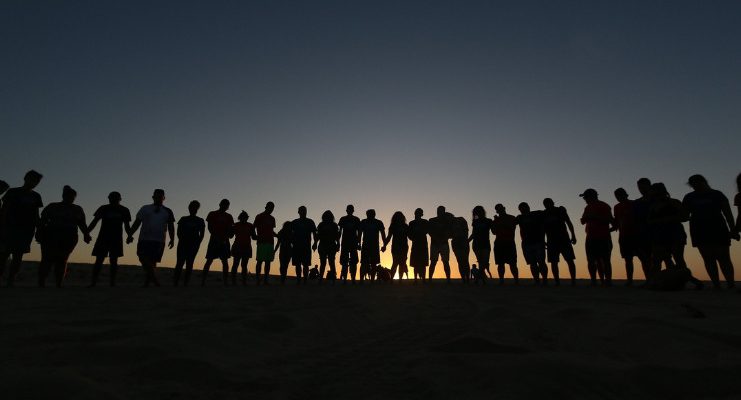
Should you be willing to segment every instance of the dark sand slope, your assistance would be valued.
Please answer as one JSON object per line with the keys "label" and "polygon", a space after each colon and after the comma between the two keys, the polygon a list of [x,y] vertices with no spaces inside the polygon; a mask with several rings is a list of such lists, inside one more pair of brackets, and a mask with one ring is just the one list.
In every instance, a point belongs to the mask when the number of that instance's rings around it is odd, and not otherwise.
{"label": "dark sand slope", "polygon": [[[92,290],[73,285],[65,289],[20,287],[0,290],[3,309],[0,321],[0,384],[4,398],[146,399],[235,398],[307,399],[312,398],[512,399],[517,398],[558,399],[654,399],[741,398],[741,294],[723,291],[660,293],[621,288],[464,287],[437,282],[426,287],[408,285],[320,286],[221,287],[215,274],[209,287],[142,289],[129,284],[113,290],[104,286]],[[26,272],[26,285],[33,276]]]}

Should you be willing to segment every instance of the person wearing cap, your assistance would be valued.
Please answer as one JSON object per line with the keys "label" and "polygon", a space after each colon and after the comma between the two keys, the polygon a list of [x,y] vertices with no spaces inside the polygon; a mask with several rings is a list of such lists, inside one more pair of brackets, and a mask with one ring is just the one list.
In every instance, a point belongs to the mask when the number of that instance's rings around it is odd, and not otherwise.
{"label": "person wearing cap", "polygon": [[93,219],[88,227],[88,231],[92,232],[100,221],[101,226],[91,254],[96,257],[93,269],[91,287],[95,286],[105,258],[108,257],[110,262],[110,286],[115,286],[115,280],[118,267],[118,258],[123,256],[123,236],[124,232],[128,233],[130,230],[131,215],[129,209],[120,204],[122,198],[119,192],[113,191],[108,196],[109,204],[102,205],[95,211]]}
{"label": "person wearing cap", "polygon": [[234,239],[231,250],[231,254],[233,258],[233,262],[231,272],[231,277],[232,285],[236,285],[236,278],[239,266],[241,269],[242,284],[246,286],[249,259],[252,257],[252,240],[256,239],[256,235],[254,225],[249,222],[249,216],[243,209],[238,216],[238,222],[233,225]]}
{"label": "person wearing cap", "polygon": [[172,211],[163,205],[165,198],[165,193],[163,189],[155,189],[152,196],[153,203],[142,206],[136,215],[127,239],[127,243],[133,242],[133,234],[141,227],[137,244],[137,255],[146,274],[144,287],[148,287],[150,282],[159,288],[160,284],[155,274],[156,266],[161,260],[164,253],[166,237],[169,236],[168,248],[173,249],[175,240],[175,220]]}
{"label": "person wearing cap", "polygon": [[589,272],[592,286],[597,285],[597,274],[604,286],[611,286],[612,268],[610,259],[612,248],[612,242],[610,233],[614,225],[614,220],[612,214],[611,207],[604,202],[598,199],[598,194],[595,189],[589,188],[580,195],[587,204],[581,218],[581,222],[585,227],[586,236],[585,247]]}
{"label": "person wearing cap", "polygon": [[219,259],[222,264],[222,277],[224,286],[228,285],[229,264],[230,250],[230,240],[234,235],[233,229],[234,223],[233,216],[227,212],[231,203],[226,199],[222,199],[219,204],[219,209],[209,212],[206,218],[207,227],[210,234],[210,238],[207,246],[206,259],[203,269],[201,285],[205,286],[206,281],[210,267],[214,259]]}
{"label": "person wearing cap", "polygon": [[739,234],[735,229],[733,216],[728,199],[723,193],[710,187],[705,177],[701,175],[694,175],[689,178],[688,183],[693,190],[684,197],[682,203],[689,214],[690,228],[690,234],[693,246],[697,247],[702,257],[708,274],[715,288],[720,288],[720,282],[718,270],[719,266],[725,278],[728,288],[734,288],[734,270],[730,255],[730,239],[739,240]]}

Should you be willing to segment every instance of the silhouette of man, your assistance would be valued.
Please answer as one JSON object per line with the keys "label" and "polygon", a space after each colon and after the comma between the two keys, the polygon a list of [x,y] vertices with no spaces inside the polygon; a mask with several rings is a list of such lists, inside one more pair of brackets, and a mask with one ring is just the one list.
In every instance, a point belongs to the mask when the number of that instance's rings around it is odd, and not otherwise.
{"label": "silhouette of man", "polygon": [[361,280],[362,282],[367,274],[370,280],[375,280],[375,274],[376,267],[380,262],[380,251],[379,240],[386,243],[386,237],[384,224],[379,220],[375,218],[376,216],[375,210],[371,209],[366,211],[366,219],[362,220],[359,226],[360,238],[362,242],[361,255]]}
{"label": "silhouette of man", "polygon": [[236,285],[236,278],[239,266],[241,268],[242,284],[246,285],[248,269],[248,262],[252,255],[252,240],[256,239],[256,235],[254,225],[249,222],[249,216],[244,210],[238,216],[238,222],[234,224],[233,228],[235,239],[231,251],[233,262],[231,274],[232,285]]}
{"label": "silhouette of man", "polygon": [[[293,240],[293,264],[296,268],[297,279],[301,281],[303,271],[303,280],[305,284],[308,282],[309,272],[312,256],[312,250],[316,250],[318,240],[316,223],[311,219],[307,218],[307,208],[301,205],[298,209],[299,218],[292,220]],[[312,236],[313,238],[313,246],[312,243]]]}
{"label": "silhouette of man", "polygon": [[739,174],[736,179],[737,193],[734,198],[734,204],[737,208],[737,218],[736,222],[735,231],[737,234],[741,234],[741,174]]}
{"label": "silhouette of man", "polygon": [[637,180],[637,187],[641,196],[632,202],[633,207],[632,211],[633,215],[635,235],[635,244],[634,251],[639,260],[646,279],[649,279],[651,267],[651,251],[652,247],[650,230],[647,220],[651,202],[650,196],[651,186],[651,181],[644,177]]}
{"label": "silhouette of man", "polygon": [[166,235],[170,235],[168,246],[171,250],[174,246],[175,220],[172,211],[163,205],[165,198],[165,193],[163,189],[155,189],[152,198],[154,203],[140,207],[126,242],[130,244],[133,240],[133,235],[141,226],[137,246],[137,254],[146,275],[144,287],[148,287],[150,282],[159,287],[160,285],[155,273],[156,264],[160,262],[164,252]]}
{"label": "silhouette of man", "polygon": [[648,216],[648,222],[651,234],[653,261],[651,276],[651,280],[655,279],[660,271],[662,262],[669,268],[687,269],[684,257],[684,252],[687,236],[682,223],[687,221],[687,214],[682,204],[679,200],[671,198],[663,183],[653,183],[651,191],[651,205]]}
{"label": "silhouette of man", "polygon": [[450,283],[450,267],[449,263],[450,253],[449,240],[452,236],[452,228],[453,214],[446,212],[445,206],[438,206],[437,211],[437,216],[430,219],[428,225],[428,233],[430,237],[430,256],[429,279],[433,278],[434,273],[438,258],[442,261],[446,277],[447,282]]}
{"label": "silhouette of man", "polygon": [[356,275],[358,260],[358,250],[360,247],[360,219],[354,215],[354,205],[348,205],[346,209],[347,215],[340,218],[338,225],[339,225],[341,237],[340,262],[342,266],[341,273],[341,278],[346,284],[348,271],[352,280],[353,284],[356,279]]}
{"label": "silhouette of man", "polygon": [[178,242],[177,249],[177,258],[173,278],[174,287],[179,285],[180,276],[185,265],[185,273],[183,283],[186,287],[189,283],[192,272],[195,259],[205,234],[206,225],[204,220],[197,216],[200,205],[199,201],[193,200],[188,204],[189,215],[181,217],[178,222],[177,231]]}
{"label": "silhouette of man", "polygon": [[611,286],[611,276],[612,272],[610,256],[612,249],[612,242],[610,233],[614,222],[610,206],[598,199],[598,194],[596,190],[590,188],[585,190],[580,196],[587,204],[580,222],[585,225],[586,237],[585,249],[586,249],[587,260],[592,286],[596,286],[596,274],[598,274],[603,285],[607,286]]}
{"label": "silhouette of man", "polygon": [[730,256],[730,239],[739,240],[739,234],[735,229],[733,216],[728,199],[723,193],[710,187],[705,177],[698,174],[690,177],[688,183],[693,190],[685,196],[682,202],[689,215],[690,234],[693,246],[698,248],[703,259],[708,274],[715,288],[720,288],[720,281],[718,271],[718,266],[725,277],[728,289],[735,287],[733,266]]}
{"label": "silhouette of man", "polygon": [[542,211],[531,211],[528,203],[522,202],[518,207],[520,214],[516,218],[516,222],[520,229],[521,243],[523,253],[526,262],[530,267],[535,284],[540,284],[542,279],[542,284],[547,286],[547,281],[548,269],[545,262],[546,257],[545,250],[545,231],[544,220]]}
{"label": "silhouette of man", "polygon": [[[626,285],[631,286],[633,281],[634,267],[634,257],[638,257],[640,252],[639,245],[641,241],[646,242],[645,237],[643,240],[638,237],[635,214],[635,209],[634,202],[630,200],[626,191],[622,188],[617,188],[614,193],[618,203],[613,207],[613,211],[616,225],[619,235],[619,246],[621,257],[625,260],[626,276],[627,280]],[[648,271],[644,267],[644,273]],[[647,280],[650,278],[645,276]]]}
{"label": "silhouette of man", "polygon": [[[517,265],[517,255],[515,239],[515,233],[517,225],[517,220],[515,216],[506,213],[506,208],[501,204],[496,204],[495,209],[497,213],[492,222],[492,231],[495,236],[494,247],[494,258],[498,268],[499,284],[504,285],[505,267],[509,263],[511,273],[515,281],[515,285],[519,283],[519,277]],[[481,269],[482,276],[485,270]],[[491,272],[488,276],[491,277]]]}
{"label": "silhouette of man", "polygon": [[41,245],[42,257],[38,272],[38,286],[43,288],[47,277],[52,265],[54,269],[56,285],[58,288],[62,286],[62,282],[66,272],[67,263],[69,256],[78,243],[78,230],[83,233],[85,243],[90,243],[91,238],[88,232],[86,220],[83,209],[74,203],[77,193],[70,186],[64,186],[61,202],[52,203],[45,207],[41,214],[38,228],[36,232],[36,239]]}
{"label": "silhouette of man", "polygon": [[472,232],[469,240],[472,241],[474,254],[476,256],[479,267],[478,272],[481,273],[481,279],[482,283],[486,284],[486,272],[491,278],[491,272],[489,268],[489,262],[491,255],[491,246],[490,233],[493,232],[493,221],[486,216],[486,211],[483,206],[477,205],[472,211]]}
{"label": "silhouette of man", "polygon": [[24,184],[20,187],[8,189],[5,193],[2,202],[2,221],[4,248],[0,257],[0,277],[2,276],[8,257],[11,257],[10,269],[7,282],[7,286],[13,286],[15,278],[21,267],[23,255],[29,252],[39,220],[39,209],[44,206],[41,197],[34,189],[41,181],[43,175],[31,169],[24,175]]}
{"label": "silhouette of man", "polygon": [[[4,223],[4,217],[2,214],[3,206],[2,198],[0,197],[0,256],[3,258],[0,258],[4,263],[0,266],[0,276],[1,278],[6,266],[5,263],[7,262],[6,255],[5,232]],[[10,188],[6,181],[0,180],[0,196],[1,196]]]}
{"label": "silhouette of man", "polygon": [[[292,258],[292,251],[293,233],[291,221],[285,221],[277,234],[277,242],[273,252],[274,254],[280,250],[279,257],[279,263],[280,281],[284,285],[287,277],[287,270]],[[297,284],[300,283],[297,273]]]}
{"label": "silhouette of man", "polygon": [[270,270],[270,264],[274,257],[274,250],[273,246],[275,237],[277,236],[274,230],[276,226],[275,218],[271,215],[275,207],[273,202],[267,202],[264,211],[256,216],[254,221],[254,225],[257,237],[256,262],[256,277],[257,285],[260,285],[260,277],[262,265],[265,265],[264,283],[267,284]]}
{"label": "silhouette of man", "polygon": [[551,269],[556,286],[560,285],[560,281],[558,265],[560,256],[565,260],[568,266],[571,279],[571,285],[575,286],[575,279],[576,269],[574,261],[575,257],[573,246],[577,242],[572,222],[564,206],[556,207],[552,199],[548,198],[542,200],[545,208],[543,212],[543,219],[547,240],[547,256],[548,260],[551,264]]}
{"label": "silhouette of man", "polygon": [[102,267],[103,262],[107,256],[110,262],[110,287],[115,286],[115,280],[118,267],[118,258],[123,255],[123,235],[125,231],[128,235],[130,228],[131,215],[129,209],[121,205],[121,193],[114,191],[108,195],[109,204],[100,206],[94,213],[94,217],[87,229],[89,233],[96,227],[98,222],[101,222],[101,227],[93,249],[92,254],[96,258],[92,276],[92,280],[90,287],[96,286],[98,277]]}
{"label": "silhouette of man", "polygon": [[201,286],[205,286],[210,267],[214,259],[221,259],[222,267],[223,286],[228,286],[230,247],[230,239],[233,235],[234,220],[231,214],[227,213],[230,203],[228,199],[222,199],[219,204],[219,209],[210,212],[207,216],[206,220],[208,229],[210,234],[210,238],[207,246],[206,261],[203,268]]}
{"label": "silhouette of man", "polygon": [[414,271],[414,280],[416,284],[418,276],[425,283],[425,270],[429,262],[429,252],[427,236],[429,232],[429,224],[427,220],[423,218],[423,209],[417,208],[414,213],[415,218],[409,224],[409,232],[408,236],[412,243],[410,253],[410,264]]}
{"label": "silhouette of man", "polygon": [[469,283],[470,273],[470,265],[469,258],[470,254],[469,235],[468,224],[464,217],[455,217],[453,220],[451,246],[457,261],[460,276],[464,283]]}

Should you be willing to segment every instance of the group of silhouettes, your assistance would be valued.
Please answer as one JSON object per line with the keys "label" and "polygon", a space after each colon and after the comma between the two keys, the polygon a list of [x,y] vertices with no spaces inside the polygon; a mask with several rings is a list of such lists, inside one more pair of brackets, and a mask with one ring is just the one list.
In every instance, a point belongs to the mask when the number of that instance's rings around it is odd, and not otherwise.
{"label": "group of silhouettes", "polygon": [[[100,229],[91,254],[95,257],[91,286],[95,286],[106,257],[110,264],[110,286],[115,285],[118,262],[124,251],[124,235],[127,244],[132,243],[134,234],[139,231],[136,252],[146,275],[144,285],[160,285],[155,271],[166,247],[173,248],[178,236],[177,257],[173,278],[175,286],[189,283],[195,261],[207,229],[210,234],[200,285],[205,285],[212,262],[217,259],[222,263],[224,285],[235,285],[241,268],[241,284],[247,284],[248,262],[253,256],[252,241],[256,243],[256,284],[268,284],[271,264],[277,254],[281,283],[285,283],[290,263],[294,266],[297,284],[306,283],[310,279],[350,282],[369,280],[392,281],[397,276],[409,279],[409,267],[413,268],[413,279],[424,282],[433,277],[438,260],[442,263],[447,281],[451,282],[450,253],[452,248],[463,283],[484,283],[493,277],[489,267],[492,250],[500,284],[504,284],[505,270],[508,264],[514,283],[518,282],[516,230],[520,233],[520,247],[536,285],[548,285],[549,265],[554,283],[560,285],[559,263],[562,258],[568,266],[571,284],[575,284],[575,231],[567,210],[549,198],[543,200],[543,210],[532,210],[526,202],[518,204],[519,215],[510,215],[502,204],[495,204],[495,216],[489,219],[483,206],[473,207],[470,227],[465,217],[455,216],[439,205],[433,218],[424,219],[423,209],[417,208],[410,222],[401,211],[394,212],[387,230],[371,208],[364,219],[357,218],[353,205],[347,206],[345,215],[336,222],[332,211],[324,211],[318,225],[308,217],[306,206],[298,207],[298,218],[284,222],[277,233],[273,202],[268,202],[251,224],[245,211],[240,211],[236,223],[229,212],[230,202],[225,199],[203,219],[197,216],[201,204],[194,200],[188,206],[189,215],[179,218],[176,231],[174,213],[164,205],[165,193],[162,189],[153,190],[152,203],[140,208],[133,221],[118,192],[110,192],[107,203],[99,207],[88,226],[83,208],[75,204],[76,190],[64,185],[61,201],[44,206],[40,195],[34,190],[43,176],[32,170],[26,173],[22,187],[10,188],[6,182],[0,180],[0,194],[4,194],[0,208],[0,278],[11,260],[6,284],[11,287],[34,238],[42,246],[37,285],[44,287],[50,272],[54,272],[56,286],[61,287],[67,271],[67,260],[78,242],[78,231],[86,243],[92,242],[91,233],[100,222]],[[627,285],[632,285],[635,257],[641,263],[647,287],[659,289],[681,289],[689,282],[702,289],[702,283],[690,274],[684,258],[687,236],[682,222],[689,221],[691,243],[698,248],[713,286],[720,288],[719,268],[730,288],[734,287],[734,272],[730,254],[731,239],[739,240],[741,229],[741,174],[736,180],[739,191],[734,200],[740,216],[735,222],[727,196],[711,187],[702,175],[692,175],[687,182],[692,190],[681,201],[671,197],[664,184],[641,178],[636,182],[641,198],[630,200],[625,189],[619,188],[614,192],[617,204],[613,207],[600,200],[595,189],[587,189],[580,195],[586,203],[580,222],[585,226],[587,263],[592,285],[610,286],[612,282],[612,232],[617,231],[620,254],[625,261]],[[390,269],[380,266],[380,254],[391,243],[392,264]],[[310,268],[314,250],[318,252],[321,267]],[[471,249],[479,265],[468,262]],[[338,252],[341,269],[338,276],[336,265]]]}

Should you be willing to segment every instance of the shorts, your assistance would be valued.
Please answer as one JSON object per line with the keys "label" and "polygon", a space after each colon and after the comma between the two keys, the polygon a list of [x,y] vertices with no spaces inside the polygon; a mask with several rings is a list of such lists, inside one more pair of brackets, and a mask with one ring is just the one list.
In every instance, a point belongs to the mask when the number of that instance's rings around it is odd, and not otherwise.
{"label": "shorts", "polygon": [[235,242],[232,246],[231,253],[232,257],[239,258],[246,258],[248,259],[252,257],[253,253],[251,244],[239,244]]}
{"label": "shorts", "polygon": [[42,260],[49,261],[61,261],[66,262],[69,256],[74,249],[78,241],[77,235],[69,237],[49,237],[45,238],[41,245]]}
{"label": "shorts", "polygon": [[104,238],[99,236],[95,243],[92,251],[92,255],[96,257],[108,257],[115,258],[123,256],[123,239],[119,237],[120,238]]}
{"label": "shorts", "polygon": [[430,262],[433,266],[437,261],[439,257],[443,263],[448,263],[450,256],[450,248],[448,242],[442,243],[430,243]]}
{"label": "shorts", "polygon": [[500,265],[509,264],[514,266],[517,262],[517,256],[516,245],[514,241],[503,241],[495,240],[494,245],[494,254],[495,264]]}
{"label": "shorts", "polygon": [[490,259],[491,248],[483,246],[481,247],[474,247],[473,250],[476,257],[477,261],[480,266],[488,266]]}
{"label": "shorts", "polygon": [[426,242],[422,241],[415,243],[414,241],[411,246],[410,257],[410,265],[414,267],[426,267],[429,263],[429,254]]}
{"label": "shorts", "polygon": [[558,263],[561,256],[566,261],[571,261],[575,259],[575,255],[573,247],[569,239],[565,239],[565,240],[553,243],[548,241],[547,248],[547,258],[550,263]]}
{"label": "shorts", "polygon": [[193,244],[181,241],[177,245],[177,258],[179,259],[186,260],[192,262],[196,257],[199,250],[199,244]]}
{"label": "shorts", "polygon": [[293,247],[292,261],[294,266],[307,266],[311,264],[312,258],[312,252],[311,247],[301,248]]}
{"label": "shorts", "polygon": [[525,260],[528,265],[532,265],[537,263],[541,263],[545,261],[545,243],[531,243],[527,244],[523,243],[522,245],[522,249]]}
{"label": "shorts", "polygon": [[351,243],[347,244],[343,243],[341,247],[340,262],[342,265],[353,264],[357,264],[359,260],[358,257],[357,244]]}
{"label": "shorts", "polygon": [[34,226],[30,227],[25,227],[11,230],[6,228],[6,234],[4,238],[4,245],[7,252],[12,254],[17,253],[25,254],[30,252],[31,248],[31,244],[34,238],[35,228]]}
{"label": "shorts", "polygon": [[256,261],[261,262],[261,261],[268,262],[272,262],[274,258],[274,249],[272,243],[258,243],[256,251]]}
{"label": "shorts", "polygon": [[639,256],[638,239],[634,236],[628,236],[626,237],[620,237],[618,241],[619,241],[619,248],[622,259],[630,259]]}
{"label": "shorts", "polygon": [[226,259],[230,257],[230,245],[228,239],[217,239],[212,236],[208,243],[206,255],[206,259]]}
{"label": "shorts", "polygon": [[372,265],[374,266],[380,264],[380,249],[376,247],[374,248],[366,248],[362,249],[361,254],[361,264],[368,265]]}
{"label": "shorts", "polygon": [[609,259],[611,254],[612,248],[612,242],[610,238],[591,238],[587,237],[585,244],[585,248],[588,261],[595,261],[599,259]]}
{"label": "shorts", "polygon": [[164,252],[165,246],[164,242],[144,240],[137,243],[137,255],[140,261],[140,262],[144,263],[146,261],[157,263],[161,261]]}

